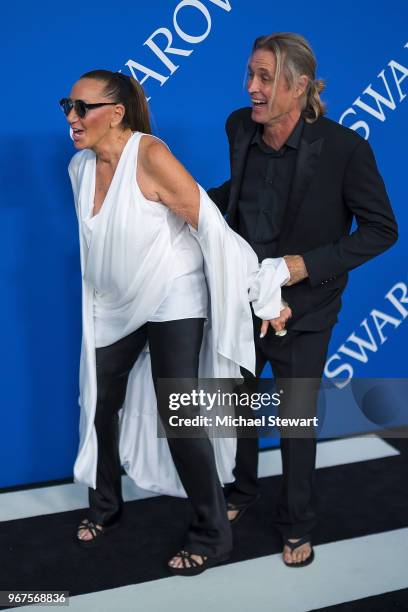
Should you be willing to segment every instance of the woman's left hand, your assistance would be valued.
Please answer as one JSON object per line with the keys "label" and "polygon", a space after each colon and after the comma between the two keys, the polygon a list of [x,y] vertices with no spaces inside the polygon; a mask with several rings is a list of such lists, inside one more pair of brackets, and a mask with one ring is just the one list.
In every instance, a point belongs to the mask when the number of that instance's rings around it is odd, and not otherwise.
{"label": "woman's left hand", "polygon": [[260,338],[265,337],[268,332],[270,325],[274,329],[275,333],[278,332],[282,332],[285,328],[286,323],[292,315],[292,312],[289,306],[285,306],[280,312],[280,316],[275,318],[271,320],[263,320],[261,327]]}

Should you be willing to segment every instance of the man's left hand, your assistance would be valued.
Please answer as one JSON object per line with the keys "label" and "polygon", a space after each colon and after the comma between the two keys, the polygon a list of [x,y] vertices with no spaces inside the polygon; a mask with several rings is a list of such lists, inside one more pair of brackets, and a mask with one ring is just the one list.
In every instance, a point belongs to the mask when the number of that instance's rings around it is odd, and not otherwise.
{"label": "man's left hand", "polygon": [[308,273],[302,256],[298,255],[285,255],[284,258],[290,273],[290,278],[285,286],[290,286],[295,284],[303,280],[308,277]]}

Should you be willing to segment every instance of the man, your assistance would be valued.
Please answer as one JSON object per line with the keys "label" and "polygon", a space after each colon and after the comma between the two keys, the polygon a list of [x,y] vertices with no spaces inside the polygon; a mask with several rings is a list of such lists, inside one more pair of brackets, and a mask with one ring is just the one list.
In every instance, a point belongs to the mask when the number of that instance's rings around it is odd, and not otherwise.
{"label": "man", "polygon": [[[284,256],[290,272],[290,280],[283,289],[283,297],[292,310],[285,336],[275,334],[272,329],[260,329],[261,322],[254,319],[258,377],[267,361],[271,364],[275,377],[285,382],[291,399],[286,398],[285,408],[292,414],[302,411],[302,416],[315,416],[318,388],[323,372],[331,333],[341,306],[341,295],[346,285],[348,272],[389,248],[397,240],[397,227],[382,179],[378,171],[370,145],[355,132],[323,117],[325,109],[319,95],[325,85],[315,79],[316,60],[308,43],[302,36],[288,33],[278,33],[256,39],[249,63],[247,88],[253,106],[233,112],[225,124],[230,147],[231,178],[220,187],[209,191],[210,196],[226,216],[228,223],[250,243],[260,259]],[[283,559],[290,568],[308,565],[314,557],[310,534],[316,523],[314,479],[316,444],[315,435],[305,437],[281,436],[283,475],[276,522],[284,540]],[[233,523],[258,498],[257,465],[257,439],[239,438],[234,483],[227,497],[229,518]],[[353,217],[358,228],[350,234]]]}

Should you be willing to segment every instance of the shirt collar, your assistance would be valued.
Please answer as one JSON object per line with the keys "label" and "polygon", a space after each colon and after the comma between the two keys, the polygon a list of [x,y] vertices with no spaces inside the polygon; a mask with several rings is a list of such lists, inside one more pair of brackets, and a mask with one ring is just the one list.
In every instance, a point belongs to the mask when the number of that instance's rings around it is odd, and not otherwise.
{"label": "shirt collar", "polygon": [[[293,130],[285,143],[282,148],[286,146],[295,149],[299,148],[300,141],[303,129],[304,123],[303,117],[300,117]],[[262,136],[263,132],[263,126],[259,123],[250,144],[258,144],[263,150],[266,147],[271,149],[263,140]]]}

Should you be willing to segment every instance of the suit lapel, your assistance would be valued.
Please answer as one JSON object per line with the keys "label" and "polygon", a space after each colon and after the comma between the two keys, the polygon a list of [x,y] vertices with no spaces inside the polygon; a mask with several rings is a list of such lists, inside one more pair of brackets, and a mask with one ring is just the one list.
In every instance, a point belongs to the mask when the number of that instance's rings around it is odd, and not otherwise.
{"label": "suit lapel", "polygon": [[278,252],[280,252],[282,243],[290,233],[294,226],[295,220],[301,204],[306,194],[312,179],[316,171],[319,158],[324,138],[319,138],[315,140],[311,141],[305,138],[311,126],[306,123],[303,135],[300,142],[295,170],[292,185],[282,224],[282,229],[279,239]]}
{"label": "suit lapel", "polygon": [[253,121],[249,123],[241,121],[238,127],[233,150],[231,169],[231,185],[230,194],[227,212],[228,223],[233,227],[235,226],[235,220],[241,185],[243,177],[249,146],[257,126]]}

